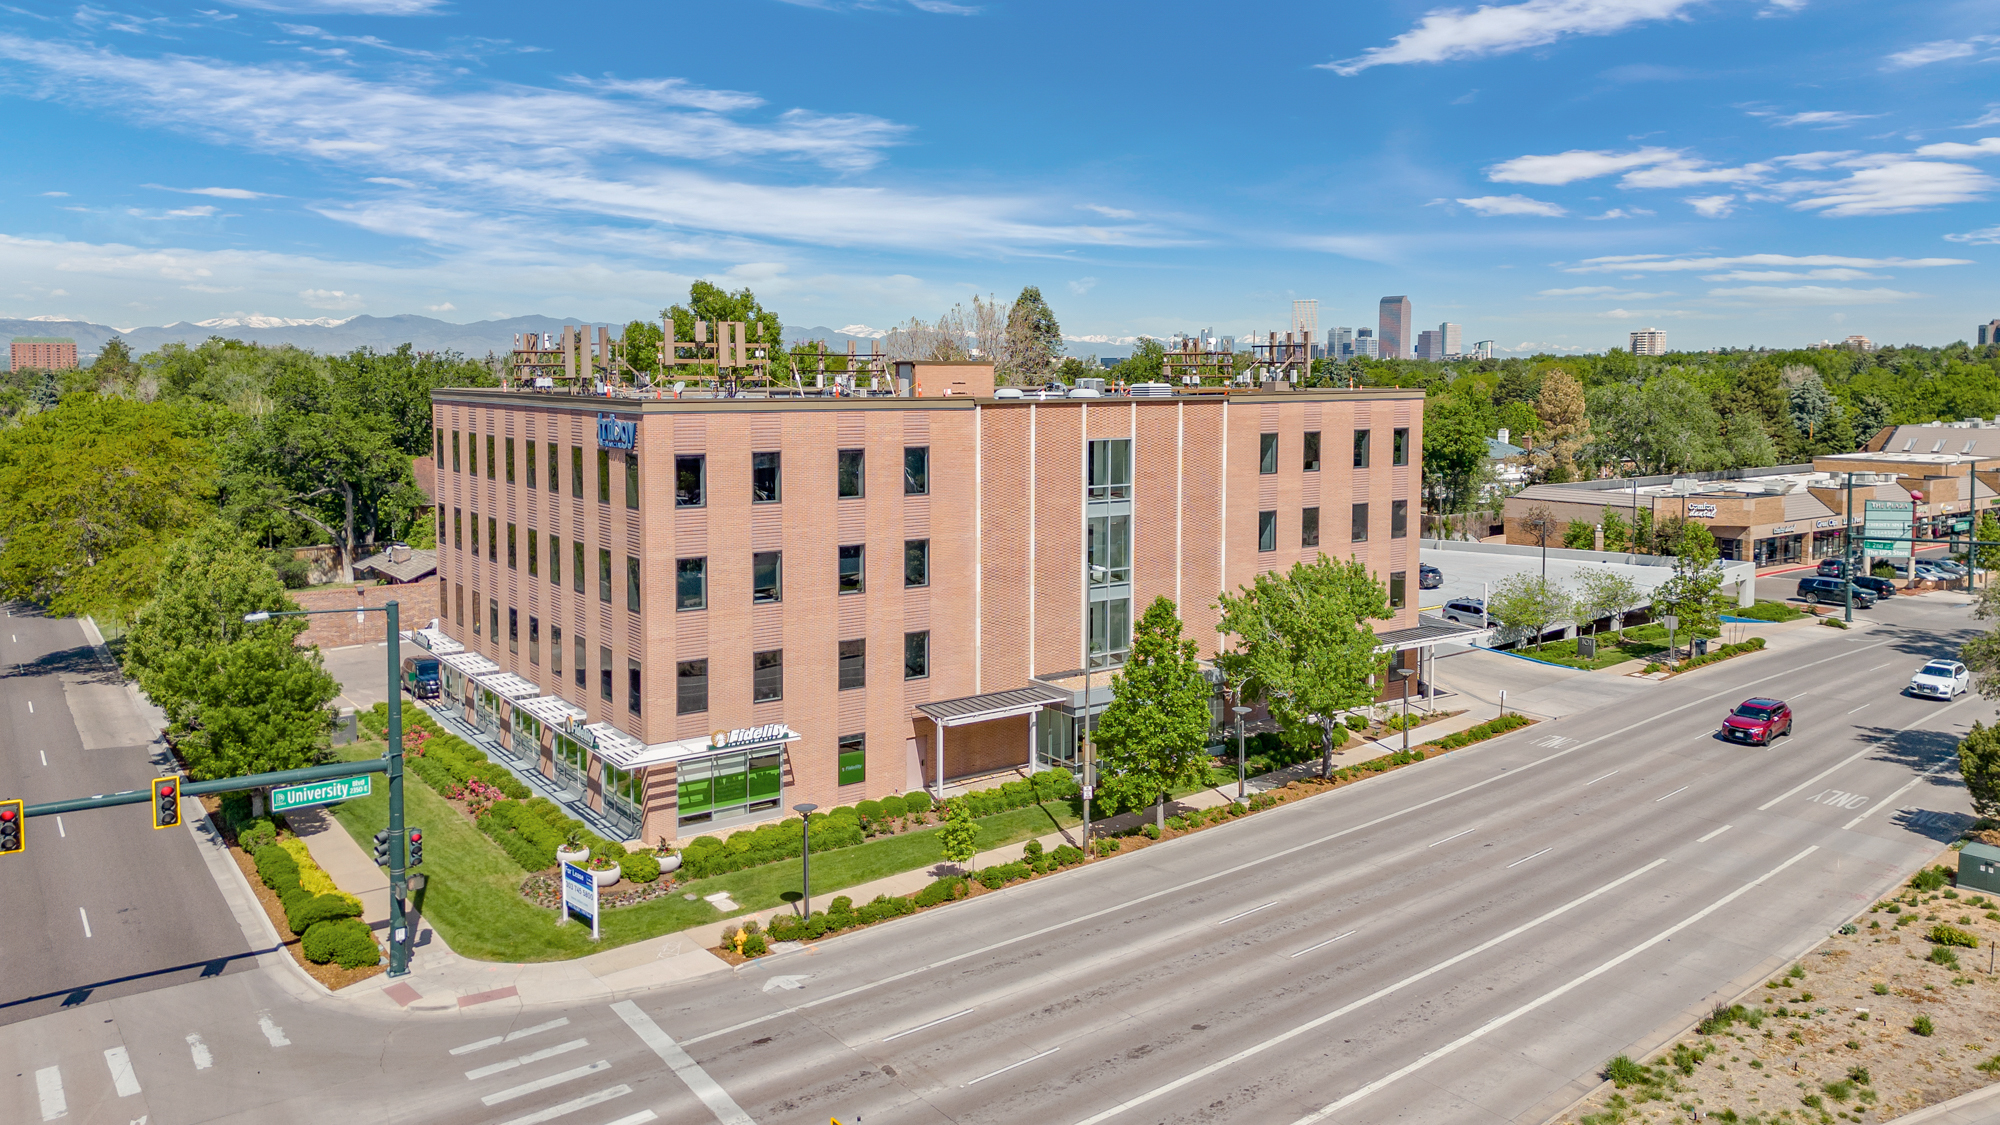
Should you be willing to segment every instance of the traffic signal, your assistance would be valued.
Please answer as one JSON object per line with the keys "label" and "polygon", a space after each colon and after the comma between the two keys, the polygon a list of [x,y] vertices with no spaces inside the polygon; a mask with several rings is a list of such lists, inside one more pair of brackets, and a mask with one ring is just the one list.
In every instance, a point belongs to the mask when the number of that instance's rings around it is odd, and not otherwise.
{"label": "traffic signal", "polygon": [[176,828],[181,823],[179,778],[167,777],[154,780],[152,787],[154,802],[154,829]]}
{"label": "traffic signal", "polygon": [[420,829],[410,828],[408,832],[408,851],[406,863],[406,867],[415,867],[423,863],[422,849],[423,835]]}
{"label": "traffic signal", "polygon": [[373,859],[377,866],[388,867],[390,860],[391,835],[387,829],[377,832],[373,838]]}
{"label": "traffic signal", "polygon": [[25,850],[24,826],[25,822],[24,803],[20,800],[0,801],[0,855],[18,853]]}

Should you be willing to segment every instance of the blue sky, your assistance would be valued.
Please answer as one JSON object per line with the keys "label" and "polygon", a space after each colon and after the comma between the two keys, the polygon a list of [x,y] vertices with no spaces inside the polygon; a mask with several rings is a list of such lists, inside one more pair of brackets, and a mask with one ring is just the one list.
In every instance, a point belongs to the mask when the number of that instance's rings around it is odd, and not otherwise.
{"label": "blue sky", "polygon": [[1637,327],[1665,327],[1674,346],[1791,345],[1859,332],[1882,342],[1949,343],[2000,312],[2000,0],[1545,0],[1450,8],[1423,2],[1074,4],[994,0],[863,0],[530,4],[427,0],[240,0],[207,4],[1,4],[0,316],[71,315],[121,326],[226,317],[421,313],[462,321],[535,312],[613,322],[653,314],[697,277],[752,287],[791,324],[884,327],[970,297],[1040,284],[1079,353],[1142,333],[1285,330],[1293,297],[1320,300],[1320,326],[1373,324],[1380,295],[1409,294],[1419,327],[1449,320],[1506,350],[1601,350]]}

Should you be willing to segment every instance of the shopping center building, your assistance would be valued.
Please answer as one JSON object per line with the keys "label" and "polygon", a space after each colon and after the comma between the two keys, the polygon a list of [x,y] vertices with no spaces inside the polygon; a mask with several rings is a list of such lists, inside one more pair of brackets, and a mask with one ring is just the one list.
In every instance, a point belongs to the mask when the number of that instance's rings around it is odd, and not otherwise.
{"label": "shopping center building", "polygon": [[439,524],[438,620],[412,635],[442,658],[447,702],[496,749],[632,839],[682,836],[778,816],[800,801],[827,807],[1005,771],[1075,763],[1080,716],[1107,703],[1137,615],[1157,596],[1172,598],[1205,659],[1215,653],[1218,594],[1317,554],[1363,559],[1388,588],[1395,609],[1378,633],[1417,626],[1414,588],[1422,442],[1421,391],[1244,389],[1066,398],[995,397],[990,367],[918,364],[909,397],[611,397],[528,391],[446,390],[434,392]]}

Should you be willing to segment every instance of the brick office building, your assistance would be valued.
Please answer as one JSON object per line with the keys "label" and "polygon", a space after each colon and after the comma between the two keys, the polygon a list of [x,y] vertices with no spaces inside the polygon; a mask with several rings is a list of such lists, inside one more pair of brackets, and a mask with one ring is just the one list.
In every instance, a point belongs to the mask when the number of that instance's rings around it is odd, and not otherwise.
{"label": "brick office building", "polygon": [[17,371],[33,369],[59,371],[75,369],[78,365],[78,352],[75,340],[69,337],[22,337],[12,337],[10,344],[10,370]]}
{"label": "brick office building", "polygon": [[[1421,392],[1381,389],[1035,400],[989,396],[642,400],[477,390],[435,392],[440,608],[437,626],[418,635],[445,659],[448,698],[500,746],[638,839],[683,835],[774,817],[800,800],[830,807],[999,770],[1073,763],[1083,708],[1102,709],[1135,618],[1158,594],[1173,598],[1205,657],[1214,654],[1217,594],[1316,553],[1364,558],[1391,588],[1397,629],[1417,623],[1407,579],[1418,563],[1412,534],[1421,478]],[[1083,691],[1085,618],[1092,639],[1093,691]]]}

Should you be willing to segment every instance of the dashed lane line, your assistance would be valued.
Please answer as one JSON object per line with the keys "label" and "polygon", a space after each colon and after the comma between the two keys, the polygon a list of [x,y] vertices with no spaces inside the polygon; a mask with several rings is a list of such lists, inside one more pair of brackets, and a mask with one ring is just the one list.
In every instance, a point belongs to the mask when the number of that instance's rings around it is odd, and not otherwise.
{"label": "dashed lane line", "polygon": [[[1805,789],[1862,757],[1877,751],[1879,746],[1870,744],[1818,774],[1797,785],[1758,807],[1757,811],[1764,812],[1786,799]],[[1969,698],[1931,713],[1896,732],[1900,734],[1921,726],[1927,720],[1970,701]]]}

